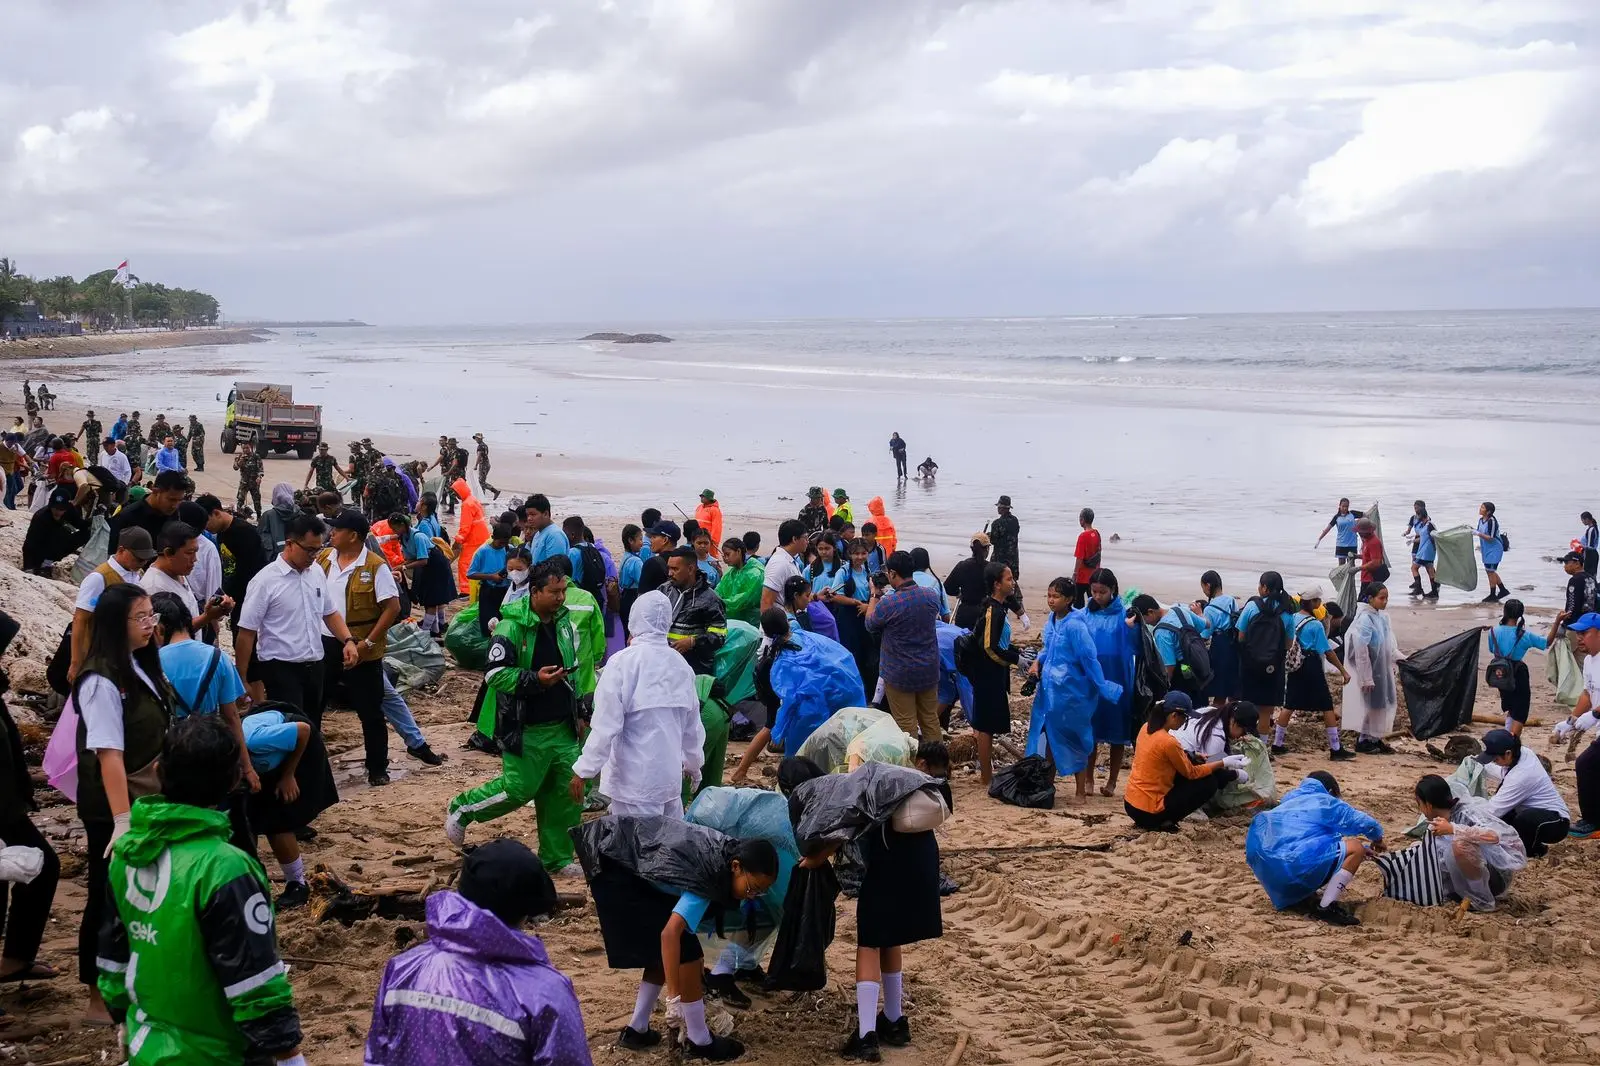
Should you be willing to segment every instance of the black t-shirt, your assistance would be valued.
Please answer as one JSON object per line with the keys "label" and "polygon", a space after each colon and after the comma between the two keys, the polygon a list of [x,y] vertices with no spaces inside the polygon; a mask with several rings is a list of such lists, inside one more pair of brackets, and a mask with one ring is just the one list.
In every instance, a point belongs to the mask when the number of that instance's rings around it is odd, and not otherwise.
{"label": "black t-shirt", "polygon": [[1585,572],[1569,577],[1565,607],[1569,622],[1574,621],[1582,615],[1596,610],[1596,581]]}
{"label": "black t-shirt", "polygon": [[235,517],[228,528],[217,534],[217,540],[232,556],[234,565],[231,574],[226,575],[224,586],[226,593],[236,601],[236,605],[241,605],[250,580],[268,563],[258,527],[244,520]]}
{"label": "black t-shirt", "polygon": [[638,595],[657,590],[669,580],[665,556],[659,555],[653,555],[642,565],[638,591]]}
{"label": "black t-shirt", "polygon": [[[525,726],[573,720],[575,694],[570,683],[564,680],[548,687],[535,685],[524,698],[522,722]],[[563,665],[553,626],[540,623],[535,628],[529,673],[536,674],[542,667]]]}
{"label": "black t-shirt", "polygon": [[110,534],[109,547],[114,554],[122,530],[135,527],[144,528],[150,535],[153,542],[157,540],[163,527],[170,522],[177,521],[177,514],[164,514],[156,510],[145,500],[141,500],[124,508],[109,520]]}

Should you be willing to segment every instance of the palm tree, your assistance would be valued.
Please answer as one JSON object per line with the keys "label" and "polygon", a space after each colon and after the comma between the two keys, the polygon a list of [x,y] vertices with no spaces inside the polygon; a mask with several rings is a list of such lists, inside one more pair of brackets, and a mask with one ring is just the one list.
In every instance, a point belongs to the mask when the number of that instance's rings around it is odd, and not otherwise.
{"label": "palm tree", "polygon": [[15,261],[5,257],[0,257],[0,283],[7,283],[15,279],[18,275],[17,265]]}

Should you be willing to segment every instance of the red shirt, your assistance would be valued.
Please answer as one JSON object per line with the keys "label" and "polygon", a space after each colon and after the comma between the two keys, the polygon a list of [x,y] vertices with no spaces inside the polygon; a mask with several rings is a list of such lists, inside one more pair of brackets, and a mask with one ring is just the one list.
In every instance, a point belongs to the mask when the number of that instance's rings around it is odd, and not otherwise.
{"label": "red shirt", "polygon": [[[48,461],[46,477],[47,481],[54,483],[66,484],[72,482],[71,470],[79,467],[76,458],[72,452],[67,450],[53,452]],[[67,471],[65,476],[61,475],[64,467]]]}
{"label": "red shirt", "polygon": [[1102,548],[1101,537],[1097,530],[1089,529],[1081,532],[1076,542],[1075,555],[1077,563],[1073,581],[1078,585],[1087,585],[1094,570],[1100,566],[1097,558],[1094,566],[1087,566],[1085,561],[1100,555]]}
{"label": "red shirt", "polygon": [[1375,535],[1361,539],[1360,558],[1367,581],[1371,579],[1372,571],[1367,569],[1370,564],[1375,568],[1384,559],[1384,549],[1379,537]]}

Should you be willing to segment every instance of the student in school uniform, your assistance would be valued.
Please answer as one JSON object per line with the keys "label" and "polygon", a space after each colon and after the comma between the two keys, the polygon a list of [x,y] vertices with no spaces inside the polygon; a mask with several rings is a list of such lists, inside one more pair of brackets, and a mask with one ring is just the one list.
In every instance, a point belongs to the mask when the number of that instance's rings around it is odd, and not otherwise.
{"label": "student in school uniform", "polygon": [[1272,749],[1274,755],[1287,754],[1286,730],[1293,713],[1322,714],[1326,729],[1330,761],[1346,761],[1356,758],[1355,752],[1342,747],[1340,736],[1340,718],[1334,707],[1324,662],[1334,667],[1343,685],[1349,678],[1337,654],[1333,651],[1322,622],[1315,615],[1322,602],[1322,588],[1313,584],[1300,593],[1300,610],[1295,616],[1291,639],[1300,651],[1290,650],[1289,657],[1298,660],[1298,667],[1288,671],[1285,705],[1277,714]]}
{"label": "student in school uniform", "polygon": [[1531,687],[1529,671],[1524,659],[1527,652],[1533,650],[1544,652],[1557,638],[1561,623],[1558,617],[1547,636],[1530,633],[1525,629],[1524,604],[1514,597],[1503,602],[1501,622],[1489,630],[1487,640],[1491,658],[1504,658],[1512,663],[1513,687],[1500,690],[1502,709],[1505,716],[1504,729],[1519,737],[1529,717],[1531,702]]}

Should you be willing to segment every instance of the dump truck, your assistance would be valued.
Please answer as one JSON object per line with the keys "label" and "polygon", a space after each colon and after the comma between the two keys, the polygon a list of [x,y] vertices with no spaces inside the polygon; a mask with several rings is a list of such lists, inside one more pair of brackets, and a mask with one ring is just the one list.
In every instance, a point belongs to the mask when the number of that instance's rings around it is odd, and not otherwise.
{"label": "dump truck", "polygon": [[301,460],[311,458],[322,436],[320,405],[293,403],[292,386],[268,383],[236,381],[228,395],[224,426],[218,443],[223,453],[233,453],[240,442],[252,442],[260,455],[294,451]]}

